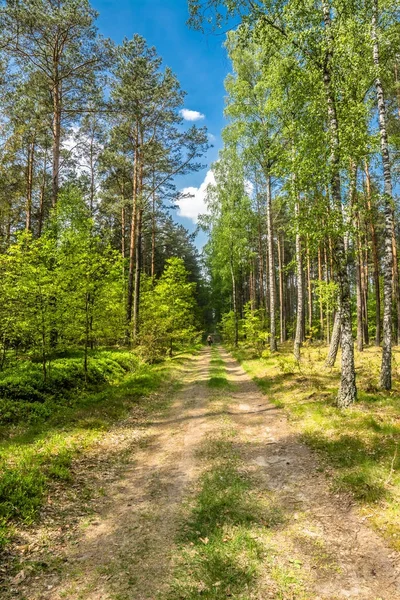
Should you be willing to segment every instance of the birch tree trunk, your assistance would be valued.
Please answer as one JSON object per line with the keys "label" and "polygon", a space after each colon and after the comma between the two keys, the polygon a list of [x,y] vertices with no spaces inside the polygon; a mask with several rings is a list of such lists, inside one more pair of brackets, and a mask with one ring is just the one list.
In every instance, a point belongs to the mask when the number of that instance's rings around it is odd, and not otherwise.
{"label": "birch tree trunk", "polygon": [[273,236],[272,209],[271,179],[269,175],[267,175],[266,199],[267,219],[268,249],[268,260],[269,282],[269,294],[270,300],[269,304],[270,308],[270,348],[271,352],[277,351],[276,330],[276,314],[275,299],[276,295],[275,290],[275,274]]}
{"label": "birch tree trunk", "polygon": [[358,242],[357,246],[356,257],[356,290],[357,312],[357,348],[359,352],[363,351],[363,302],[361,286],[361,264],[360,249],[360,245]]}
{"label": "birch tree trunk", "polygon": [[[303,322],[304,316],[303,306],[304,302],[303,279],[301,244],[299,226],[297,223],[296,240],[296,260],[297,282],[297,311],[296,330],[294,344],[294,357],[298,362],[300,359],[300,350],[302,343],[302,338],[304,326]],[[296,201],[295,208],[296,219],[298,220],[299,216],[299,203]]]}
{"label": "birch tree trunk", "polygon": [[[342,355],[341,362],[341,379],[337,402],[338,407],[346,407],[355,401],[357,396],[354,360],[354,347],[352,335],[350,289],[346,256],[343,237],[340,233],[336,239],[335,250],[339,288],[340,303]],[[330,69],[334,44],[332,39],[330,6],[328,0],[323,0],[323,16],[327,42],[328,46],[325,63],[323,69],[323,80],[325,89],[327,105],[327,113],[330,136],[330,148],[331,188],[333,203],[337,217],[342,223],[343,217],[342,210],[339,153],[339,127],[337,118],[336,105],[333,89]]]}
{"label": "birch tree trunk", "polygon": [[234,343],[237,348],[238,344],[238,312],[237,301],[236,280],[233,265],[233,258],[231,255],[230,265],[232,285],[232,297],[234,316],[234,325],[235,329],[234,334]]}
{"label": "birch tree trunk", "polygon": [[335,316],[330,343],[330,346],[327,358],[324,366],[333,367],[336,361],[338,351],[340,342],[341,330],[341,322],[340,307],[336,312]]}
{"label": "birch tree trunk", "polygon": [[307,260],[307,287],[308,321],[308,327],[309,337],[311,341],[313,334],[312,329],[312,317],[313,313],[312,296],[311,270],[310,255],[309,242],[307,239],[307,250],[306,254]]}
{"label": "birch tree trunk", "polygon": [[374,222],[374,216],[372,212],[371,185],[371,181],[368,163],[365,162],[364,168],[366,179],[366,193],[368,216],[370,228],[373,263],[374,267],[374,280],[375,302],[376,307],[375,314],[376,328],[375,343],[376,347],[380,345],[381,337],[381,313],[380,290],[379,263],[377,235]]}
{"label": "birch tree trunk", "polygon": [[380,77],[380,63],[379,46],[377,30],[378,26],[378,0],[374,0],[373,5],[372,26],[373,58],[376,71],[375,85],[376,89],[379,118],[380,139],[384,181],[384,193],[383,200],[385,221],[384,240],[383,278],[384,282],[384,304],[383,327],[382,356],[380,384],[383,389],[390,390],[392,385],[392,370],[391,366],[392,358],[392,305],[393,291],[392,287],[393,253],[392,239],[394,227],[393,222],[393,200],[391,172],[386,121],[386,111],[383,86]]}
{"label": "birch tree trunk", "polygon": [[[324,338],[324,322],[323,303],[322,294],[319,299],[319,303],[320,325],[320,339],[323,340]],[[320,282],[321,282],[323,278],[322,270],[321,249],[319,244],[318,249],[318,278]]]}

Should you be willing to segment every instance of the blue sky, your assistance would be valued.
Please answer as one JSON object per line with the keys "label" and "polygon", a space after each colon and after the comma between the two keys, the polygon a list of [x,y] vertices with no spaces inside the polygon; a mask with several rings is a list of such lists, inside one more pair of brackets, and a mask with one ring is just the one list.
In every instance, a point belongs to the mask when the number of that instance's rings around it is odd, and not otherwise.
{"label": "blue sky", "polygon": [[[224,35],[203,34],[189,29],[186,23],[188,17],[187,0],[92,0],[93,7],[99,12],[98,27],[103,35],[119,42],[125,37],[131,38],[137,32],[146,39],[149,45],[155,46],[164,63],[174,71],[187,94],[185,108],[203,114],[205,119],[195,121],[200,125],[205,125],[212,136],[213,147],[205,158],[206,168],[200,172],[176,179],[179,188],[199,188],[206,178],[209,167],[217,157],[218,151],[222,144],[220,136],[224,123],[223,113],[224,103],[224,80],[230,69],[230,65],[223,47]],[[193,232],[195,226],[194,219],[176,216],[176,220]],[[201,202],[201,193],[203,186],[190,206],[186,206],[187,213]],[[200,246],[205,239],[201,233],[198,240]]]}

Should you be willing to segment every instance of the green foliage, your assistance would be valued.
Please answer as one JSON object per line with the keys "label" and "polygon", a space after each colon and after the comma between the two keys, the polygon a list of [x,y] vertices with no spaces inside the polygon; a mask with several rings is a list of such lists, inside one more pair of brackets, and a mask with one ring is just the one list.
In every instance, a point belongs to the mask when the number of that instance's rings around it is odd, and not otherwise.
{"label": "green foliage", "polygon": [[165,357],[167,353],[171,356],[175,350],[183,348],[197,339],[198,335],[195,320],[195,295],[196,284],[188,282],[188,275],[183,260],[178,258],[167,259],[166,267],[164,272],[153,288],[150,280],[145,281],[142,296],[141,317],[142,321],[140,339],[142,356],[151,361],[158,360]]}
{"label": "green foliage", "polygon": [[43,381],[41,366],[27,360],[12,364],[0,374],[0,425],[23,423],[27,424],[40,422],[49,418],[64,407],[69,407],[79,402],[79,394],[90,388],[95,388],[103,384],[110,384],[118,380],[128,372],[134,370],[139,364],[138,358],[130,352],[102,351],[98,350],[90,356],[87,373],[84,368],[82,351],[79,357],[53,359],[47,379]]}
{"label": "green foliage", "polygon": [[235,315],[233,311],[224,314],[221,319],[220,325],[220,329],[224,342],[230,345],[233,345],[235,340]]}
{"label": "green foliage", "polygon": [[[0,430],[5,436],[0,442],[0,547],[8,542],[14,526],[21,522],[29,524],[35,520],[53,481],[60,481],[66,484],[73,479],[72,463],[75,458],[102,437],[113,424],[125,417],[134,405],[140,404],[143,414],[166,406],[168,402],[163,396],[151,403],[143,401],[164,382],[172,380],[172,364],[157,366],[146,365],[130,352],[110,351],[99,351],[90,359],[92,387],[82,389],[85,381],[81,358],[67,358],[55,360],[53,364],[54,380],[49,379],[48,384],[54,383],[53,393],[45,393],[45,403],[32,402],[26,403],[14,399],[10,405],[16,410],[13,428],[8,421]],[[30,363],[26,362],[25,379],[35,385],[41,383],[41,376]],[[41,415],[37,408],[45,408],[46,412]],[[18,412],[19,407],[26,413]],[[60,388],[61,382],[66,388]]]}
{"label": "green foliage", "polygon": [[243,333],[247,342],[255,349],[258,354],[261,354],[268,338],[268,334],[265,330],[265,311],[262,309],[255,310],[251,308],[251,303],[247,303],[244,308],[244,316],[242,324]]}
{"label": "green foliage", "polygon": [[119,255],[98,237],[93,234],[93,224],[87,213],[82,197],[77,189],[71,188],[61,195],[49,229],[38,239],[34,239],[30,233],[21,233],[16,244],[11,246],[6,254],[0,256],[1,290],[3,301],[0,311],[0,337],[3,341],[3,355],[5,360],[7,349],[30,351],[41,359],[43,379],[47,378],[51,354],[56,344],[58,349],[114,343],[122,338],[124,323],[123,288],[121,277],[121,265]]}

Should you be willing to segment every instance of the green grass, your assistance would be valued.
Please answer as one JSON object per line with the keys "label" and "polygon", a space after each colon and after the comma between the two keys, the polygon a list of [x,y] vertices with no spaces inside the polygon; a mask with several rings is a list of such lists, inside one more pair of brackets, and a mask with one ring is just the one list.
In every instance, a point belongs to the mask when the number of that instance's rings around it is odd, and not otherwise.
{"label": "green grass", "polygon": [[[40,418],[34,411],[35,418],[28,418],[26,423],[2,425],[0,447],[0,547],[8,542],[20,524],[29,525],[35,521],[49,491],[52,482],[59,481],[66,485],[73,480],[72,464],[75,457],[81,455],[103,437],[113,424],[126,416],[135,408],[144,418],[153,411],[165,409],[168,403],[168,395],[153,395],[151,402],[146,401],[161,385],[170,383],[183,357],[179,357],[159,365],[146,365],[127,352],[110,351],[100,354],[92,370],[102,372],[90,386],[68,386],[63,397],[61,387],[56,395],[50,395],[44,402],[49,411]],[[77,373],[75,359],[63,358],[57,373],[63,372],[68,380],[72,371]],[[24,365],[27,373],[36,373]],[[73,362],[68,366],[68,359]],[[55,373],[57,365],[53,365]]]}
{"label": "green grass", "polygon": [[210,376],[208,381],[208,385],[210,388],[219,389],[229,388],[230,386],[226,376],[226,372],[224,362],[220,356],[219,352],[217,347],[213,346],[211,350],[210,371]]}
{"label": "green grass", "polygon": [[278,526],[283,520],[281,512],[272,504],[268,505],[260,500],[255,483],[244,471],[240,457],[235,445],[235,432],[226,429],[216,437],[208,438],[202,446],[201,457],[211,464],[200,480],[198,492],[192,504],[189,515],[182,528],[178,541],[180,554],[179,562],[169,596],[169,600],[194,600],[200,597],[209,600],[219,600],[223,598],[241,599],[248,598],[248,590],[257,577],[266,554],[264,545],[259,541],[261,528]]}
{"label": "green grass", "polygon": [[[209,434],[201,444],[196,456],[205,468],[193,494],[186,505],[183,521],[177,540],[177,550],[174,559],[176,565],[167,600],[220,600],[227,598],[234,600],[251,600],[251,590],[256,589],[259,576],[268,571],[282,598],[289,598],[285,594],[286,587],[299,589],[298,578],[289,577],[289,572],[281,573],[276,558],[277,551],[272,542],[272,532],[284,524],[286,519],[273,494],[266,490],[263,482],[246,468],[248,463],[242,458],[242,449],[247,443],[239,438],[239,432],[229,416],[218,417],[217,433]],[[224,363],[220,356],[217,348],[213,348],[210,369],[211,396],[209,406],[219,412],[226,412],[231,402],[229,390],[233,386],[227,381]],[[224,386],[215,386],[214,381],[217,376],[224,382]]]}
{"label": "green grass", "polygon": [[[395,373],[393,390],[389,393],[378,390],[380,351],[375,348],[368,348],[362,353],[356,352],[357,381],[359,392],[358,402],[348,409],[340,410],[335,405],[339,381],[340,359],[333,370],[324,369],[325,347],[304,347],[301,363],[296,369],[291,354],[291,346],[284,346],[276,356],[255,359],[251,350],[242,347],[234,353],[262,390],[274,404],[286,409],[303,440],[319,454],[336,490],[349,493],[359,502],[375,527],[385,535],[396,549],[400,549],[400,523],[397,516],[400,506],[400,395],[399,377]],[[399,349],[395,349],[395,365],[399,363]]]}

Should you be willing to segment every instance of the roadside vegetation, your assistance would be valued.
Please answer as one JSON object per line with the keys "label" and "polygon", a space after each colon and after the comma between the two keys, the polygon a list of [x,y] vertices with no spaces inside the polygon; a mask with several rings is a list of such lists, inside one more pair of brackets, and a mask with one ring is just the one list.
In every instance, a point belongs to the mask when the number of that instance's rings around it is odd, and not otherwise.
{"label": "roadside vegetation", "polygon": [[[167,406],[167,389],[176,379],[178,372],[176,368],[184,355],[156,364],[147,364],[134,353],[122,350],[97,350],[90,359],[88,374],[86,378],[80,352],[52,361],[51,376],[44,384],[39,367],[30,361],[22,361],[20,366],[2,374],[0,384],[9,396],[2,400],[0,420],[0,548],[8,543],[20,525],[25,526],[33,524],[40,514],[41,508],[51,492],[52,483],[61,481],[66,488],[74,479],[72,467],[74,459],[82,455],[102,439],[114,424],[135,412],[141,417]],[[154,393],[161,385],[164,392],[164,400],[154,397]],[[192,346],[186,352],[194,352],[196,347]]]}
{"label": "roadside vegetation", "polygon": [[[394,379],[393,390],[389,393],[378,389],[380,351],[376,348],[367,348],[362,352],[356,352],[356,359],[359,393],[358,402],[348,410],[338,409],[335,404],[340,374],[339,367],[325,368],[326,351],[322,346],[304,346],[302,359],[299,363],[294,359],[289,345],[282,346],[279,353],[263,352],[262,357],[250,347],[243,344],[232,352],[272,403],[285,409],[303,440],[321,456],[323,467],[331,481],[334,490],[351,494],[361,507],[364,514],[387,539],[394,548],[400,550],[400,526],[398,518],[400,506],[400,395],[399,372]],[[394,349],[394,360],[397,370],[400,363],[400,350]]]}
{"label": "roadside vegetation", "polygon": [[[301,570],[302,561],[290,541],[283,546],[280,540],[282,535],[291,540],[294,535],[283,507],[274,493],[267,488],[262,478],[249,465],[248,451],[253,444],[258,445],[250,434],[246,434],[228,413],[232,406],[232,395],[236,388],[227,378],[225,364],[217,349],[213,347],[209,381],[210,388],[208,410],[215,413],[215,424],[199,446],[196,457],[202,466],[202,474],[185,506],[181,527],[177,540],[177,553],[174,558],[175,570],[167,600],[194,600],[200,597],[209,600],[219,600],[223,598],[242,600],[252,597],[256,590],[265,597],[305,600],[304,575]],[[218,385],[213,384],[218,372]]]}

